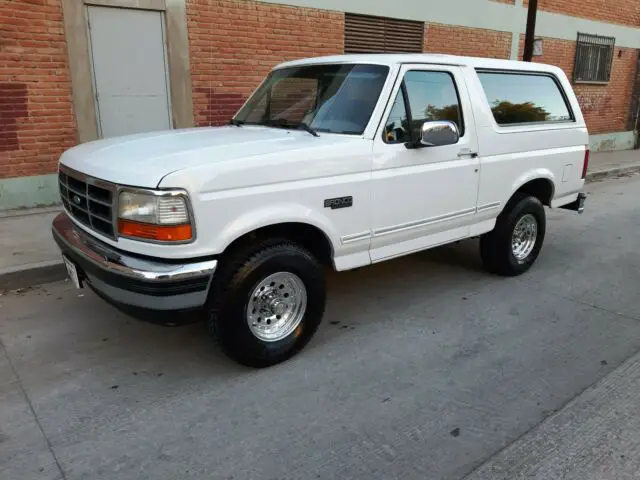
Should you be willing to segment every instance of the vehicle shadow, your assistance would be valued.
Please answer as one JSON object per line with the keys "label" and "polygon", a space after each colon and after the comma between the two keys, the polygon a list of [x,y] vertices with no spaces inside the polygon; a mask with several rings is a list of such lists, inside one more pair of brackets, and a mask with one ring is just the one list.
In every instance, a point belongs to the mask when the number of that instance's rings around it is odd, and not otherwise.
{"label": "vehicle shadow", "polygon": [[459,243],[443,246],[359,269],[345,272],[329,272],[328,277],[328,292],[326,313],[320,331],[312,344],[319,345],[332,341],[334,337],[362,326],[370,326],[376,322],[392,321],[410,316],[424,317],[427,324],[427,311],[435,305],[441,305],[445,298],[448,303],[462,301],[483,290],[490,288],[503,280],[485,271],[479,257],[477,240],[467,240]]}
{"label": "vehicle shadow", "polygon": [[[154,318],[141,321],[108,304],[88,291],[79,298],[69,284],[59,315],[64,317],[66,323],[49,335],[49,346],[60,359],[67,354],[67,337],[74,338],[72,354],[76,357],[86,356],[92,362],[77,368],[106,369],[120,376],[158,374],[179,378],[178,384],[205,377],[232,378],[235,374],[253,370],[237,365],[226,357],[219,346],[208,336],[202,315],[193,312],[193,318],[176,318],[174,323],[181,326],[172,329],[168,323],[155,324]],[[475,242],[469,241],[414,254],[357,270],[337,273],[330,271],[327,278],[328,296],[325,317],[317,334],[305,351],[321,350],[325,344],[360,327],[377,328],[380,323],[408,316],[421,316],[427,308],[442,303],[444,296],[454,302],[482,290],[497,279],[481,270]],[[190,320],[195,323],[183,325],[184,320]]]}

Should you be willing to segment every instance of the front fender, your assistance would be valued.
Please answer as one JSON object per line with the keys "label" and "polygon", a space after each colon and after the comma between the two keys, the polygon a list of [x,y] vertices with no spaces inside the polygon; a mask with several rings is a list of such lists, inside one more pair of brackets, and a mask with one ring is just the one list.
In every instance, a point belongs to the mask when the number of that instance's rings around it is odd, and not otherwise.
{"label": "front fender", "polygon": [[326,216],[303,205],[291,203],[282,203],[280,204],[272,204],[245,212],[223,225],[216,236],[216,243],[215,250],[219,252],[223,251],[235,240],[257,229],[273,225],[285,223],[297,223],[306,224],[317,228],[322,231],[330,242],[334,252],[340,248],[339,234]]}

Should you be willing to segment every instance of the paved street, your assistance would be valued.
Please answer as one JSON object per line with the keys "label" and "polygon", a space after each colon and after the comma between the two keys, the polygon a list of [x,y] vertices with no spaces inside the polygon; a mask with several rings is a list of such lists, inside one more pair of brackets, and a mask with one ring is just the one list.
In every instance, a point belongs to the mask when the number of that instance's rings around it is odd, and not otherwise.
{"label": "paved street", "polygon": [[637,251],[640,176],[588,184],[587,211],[581,216],[565,211],[550,212],[546,242],[536,266],[524,276],[512,280],[489,276],[480,267],[474,240],[355,271],[330,275],[328,313],[318,335],[300,355],[285,364],[259,371],[243,368],[227,360],[205,337],[202,324],[172,329],[128,319],[87,291],[74,291],[68,281],[20,292],[4,292],[0,302],[0,479],[155,479],[462,479],[640,350],[640,257]]}

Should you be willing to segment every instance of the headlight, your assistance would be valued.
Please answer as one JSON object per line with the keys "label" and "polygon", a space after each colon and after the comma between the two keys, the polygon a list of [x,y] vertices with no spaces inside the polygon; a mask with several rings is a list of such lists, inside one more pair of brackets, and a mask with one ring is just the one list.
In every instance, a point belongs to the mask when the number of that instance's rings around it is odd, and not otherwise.
{"label": "headlight", "polygon": [[193,234],[188,209],[186,196],[178,193],[169,193],[159,192],[159,194],[128,191],[122,191],[119,196],[118,229],[121,236],[169,242],[181,242],[191,240]]}

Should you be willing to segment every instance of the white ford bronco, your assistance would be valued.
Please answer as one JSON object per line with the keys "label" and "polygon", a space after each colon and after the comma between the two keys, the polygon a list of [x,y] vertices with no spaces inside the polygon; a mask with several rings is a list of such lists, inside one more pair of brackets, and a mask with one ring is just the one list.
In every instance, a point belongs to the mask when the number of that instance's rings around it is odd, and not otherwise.
{"label": "white ford bronco", "polygon": [[508,277],[526,272],[539,255],[545,235],[545,206],[583,212],[585,196],[582,190],[589,160],[588,130],[570,83],[561,69],[542,64],[430,54],[351,55],[305,59],[276,66],[226,126],[145,133],[85,143],[65,151],[59,161],[59,185],[64,211],[53,221],[53,232],[72,280],[79,288],[86,284],[107,301],[123,308],[157,313],[191,310],[205,313],[210,330],[230,357],[243,364],[260,368],[283,361],[302,349],[319,326],[325,307],[324,266],[340,271],[356,268],[470,237],[480,237],[480,255],[488,271]]}

